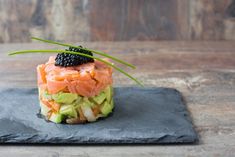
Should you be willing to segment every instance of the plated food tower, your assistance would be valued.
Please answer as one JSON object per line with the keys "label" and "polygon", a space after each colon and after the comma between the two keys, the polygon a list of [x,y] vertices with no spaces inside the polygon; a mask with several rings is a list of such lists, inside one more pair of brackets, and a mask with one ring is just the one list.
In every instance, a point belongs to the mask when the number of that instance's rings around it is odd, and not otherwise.
{"label": "plated food tower", "polygon": [[[112,77],[113,69],[114,69],[122,73],[143,87],[142,83],[119,67],[110,62],[110,60],[114,61],[135,69],[135,66],[133,65],[103,52],[64,43],[32,37],[33,40],[35,40],[51,44],[67,47],[69,48],[61,50],[56,49],[50,50],[25,50],[9,53],[9,55],[32,53],[57,53],[57,56],[51,56],[45,64],[41,64],[37,66],[37,82],[39,93],[40,106],[41,110],[40,112],[46,119],[55,123],[61,123],[76,124],[80,123],[93,122],[102,117],[108,116],[112,111],[114,107],[112,82],[113,83]],[[94,53],[106,58],[101,58],[92,55]]]}
{"label": "plated food tower", "polygon": [[[106,117],[110,113],[111,113],[114,106],[112,97],[113,93],[112,86],[112,68],[104,63],[98,61],[91,58],[80,56],[76,54],[72,54],[60,53],[55,57],[51,56],[48,62],[37,66],[38,85],[39,91],[39,97],[41,110],[41,114],[45,116],[47,120],[57,123],[63,122],[72,124],[90,122],[96,121],[99,117]],[[82,52],[89,55],[93,55],[91,53],[86,51],[82,51],[78,48],[69,48],[70,51],[78,52]]]}

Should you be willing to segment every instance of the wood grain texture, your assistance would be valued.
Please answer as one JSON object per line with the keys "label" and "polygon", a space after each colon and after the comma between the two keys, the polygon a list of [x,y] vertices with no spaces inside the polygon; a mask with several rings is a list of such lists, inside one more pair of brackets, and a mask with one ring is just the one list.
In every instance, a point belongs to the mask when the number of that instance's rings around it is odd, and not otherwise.
{"label": "wood grain texture", "polygon": [[91,40],[100,40],[104,39],[113,41],[114,40],[154,40],[161,39],[165,40],[174,39],[178,39],[181,37],[179,35],[181,26],[178,22],[177,9],[177,1],[173,0],[164,0],[166,1],[158,0],[148,0],[147,2],[144,0],[123,0],[119,1],[113,0],[101,0],[99,1],[89,1],[92,7],[89,20],[91,23],[91,33],[92,35]]}
{"label": "wood grain texture", "polygon": [[88,24],[86,7],[87,7],[85,0],[71,0],[69,1],[57,0],[0,0],[0,31],[4,33],[0,33],[0,42],[27,42],[31,41],[29,36],[36,36],[51,39],[71,41],[84,41],[89,40],[89,28]]}
{"label": "wood grain texture", "polygon": [[229,29],[227,25],[233,25],[231,24],[225,24],[228,17],[226,17],[226,12],[229,6],[230,3],[231,5],[231,0],[225,0],[221,1],[217,0],[191,0],[190,3],[190,15],[191,13],[190,21],[191,35],[192,39],[213,40],[219,40],[227,38],[225,37],[230,38],[229,37],[225,35],[225,31]]}
{"label": "wood grain texture", "polygon": [[[95,49],[99,49],[137,65],[138,70],[126,70],[142,81],[148,86],[172,87],[177,89],[183,93],[188,108],[196,128],[200,136],[200,142],[196,145],[184,145],[179,146],[175,145],[151,146],[144,145],[140,146],[47,146],[1,146],[0,151],[1,155],[11,157],[16,156],[61,156],[102,157],[116,156],[114,157],[124,156],[139,157],[146,156],[150,157],[154,156],[177,157],[206,157],[204,156],[212,157],[216,156],[233,157],[235,153],[235,64],[234,59],[235,55],[234,42],[166,42],[101,42],[81,43]],[[19,49],[34,48],[48,48],[48,45],[32,43],[34,44],[8,44],[0,45],[0,87],[18,87],[22,88],[29,87],[36,87],[36,82],[35,65],[47,61],[48,55],[22,55],[10,57],[6,55],[6,52]],[[118,72],[114,73],[115,86],[131,86],[136,84]]]}
{"label": "wood grain texture", "polygon": [[114,41],[147,40],[235,40],[235,15],[234,11],[235,5],[235,0],[146,0],[74,0],[65,1],[63,0],[0,0],[0,43],[4,43],[27,42],[31,41],[29,36],[36,36],[48,39],[63,41],[71,41],[75,42],[80,41]]}

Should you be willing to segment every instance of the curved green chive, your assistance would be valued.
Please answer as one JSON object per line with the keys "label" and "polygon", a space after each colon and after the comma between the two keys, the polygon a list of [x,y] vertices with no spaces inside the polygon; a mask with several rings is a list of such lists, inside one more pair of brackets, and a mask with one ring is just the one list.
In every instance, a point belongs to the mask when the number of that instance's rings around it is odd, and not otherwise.
{"label": "curved green chive", "polygon": [[69,44],[62,43],[54,41],[48,40],[43,39],[35,37],[32,37],[31,39],[40,41],[53,44],[67,47],[71,47],[78,48],[84,50],[90,51],[96,54],[109,58],[120,63],[130,67],[134,69],[135,69],[135,66],[131,64],[117,58],[104,53],[104,52],[94,50],[85,48],[82,48],[78,46],[76,46]]}
{"label": "curved green chive", "polygon": [[20,51],[17,51],[7,54],[11,56],[14,55],[20,54],[33,53],[61,53],[76,54],[87,57],[95,59],[104,63],[112,67],[118,71],[122,73],[134,81],[138,84],[143,87],[144,85],[139,81],[135,78],[133,77],[123,70],[117,67],[111,63],[94,56],[92,56],[78,52],[69,51],[63,50],[24,50]]}

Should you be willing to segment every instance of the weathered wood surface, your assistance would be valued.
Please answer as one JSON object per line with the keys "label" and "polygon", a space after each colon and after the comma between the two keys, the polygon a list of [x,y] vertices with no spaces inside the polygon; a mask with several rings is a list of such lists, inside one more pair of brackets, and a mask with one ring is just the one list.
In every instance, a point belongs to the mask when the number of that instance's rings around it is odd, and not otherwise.
{"label": "weathered wood surface", "polygon": [[[89,47],[99,49],[126,60],[134,64],[139,68],[135,71],[129,70],[133,75],[144,82],[148,86],[155,86],[172,87],[177,89],[183,93],[186,102],[196,128],[200,136],[200,142],[196,145],[173,145],[169,146],[165,145],[161,146],[148,145],[134,146],[0,146],[0,152],[1,156],[37,156],[43,156],[63,157],[67,156],[92,157],[128,156],[132,157],[153,156],[160,156],[195,157],[193,156],[208,157],[213,156],[233,157],[235,153],[235,59],[235,42],[95,42],[93,43],[81,43],[84,45],[89,45]],[[9,57],[6,52],[19,49],[42,48],[49,48],[43,44],[38,44],[10,44],[0,45],[0,87],[36,87],[35,65],[46,61],[48,55],[25,55]],[[128,86],[135,84],[117,71],[114,75],[116,86]]]}
{"label": "weathered wood surface", "polygon": [[112,41],[147,40],[235,40],[235,0],[147,0],[83,0],[0,0],[0,43],[17,42],[30,42],[30,36],[36,36],[51,39],[66,41]]}

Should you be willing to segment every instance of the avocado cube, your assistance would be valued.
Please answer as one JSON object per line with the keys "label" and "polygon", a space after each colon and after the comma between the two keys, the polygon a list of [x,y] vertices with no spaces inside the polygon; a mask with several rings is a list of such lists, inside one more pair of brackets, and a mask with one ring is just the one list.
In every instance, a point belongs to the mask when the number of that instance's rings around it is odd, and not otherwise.
{"label": "avocado cube", "polygon": [[71,118],[77,118],[78,115],[77,114],[75,107],[72,105],[62,105],[60,109],[60,114],[67,116]]}
{"label": "avocado cube", "polygon": [[49,119],[51,121],[55,123],[61,123],[62,121],[62,115],[58,113],[52,113]]}
{"label": "avocado cube", "polygon": [[107,87],[106,88],[104,91],[106,96],[107,101],[110,103],[113,93],[113,90],[111,86],[109,86]]}
{"label": "avocado cube", "polygon": [[53,94],[52,97],[55,101],[56,102],[58,103],[69,104],[73,103],[76,99],[78,99],[79,96],[76,94],[71,93],[67,93],[59,92],[61,93]]}
{"label": "avocado cube", "polygon": [[91,107],[95,105],[94,103],[90,101],[87,97],[84,97],[82,102],[81,105],[84,106]]}
{"label": "avocado cube", "polygon": [[110,113],[111,113],[113,108],[112,107],[107,101],[105,101],[102,106],[101,109],[101,113],[105,116],[106,116]]}
{"label": "avocado cube", "polygon": [[107,95],[103,92],[100,93],[100,94],[94,97],[92,97],[92,100],[98,104],[100,104],[105,100],[106,96]]}

